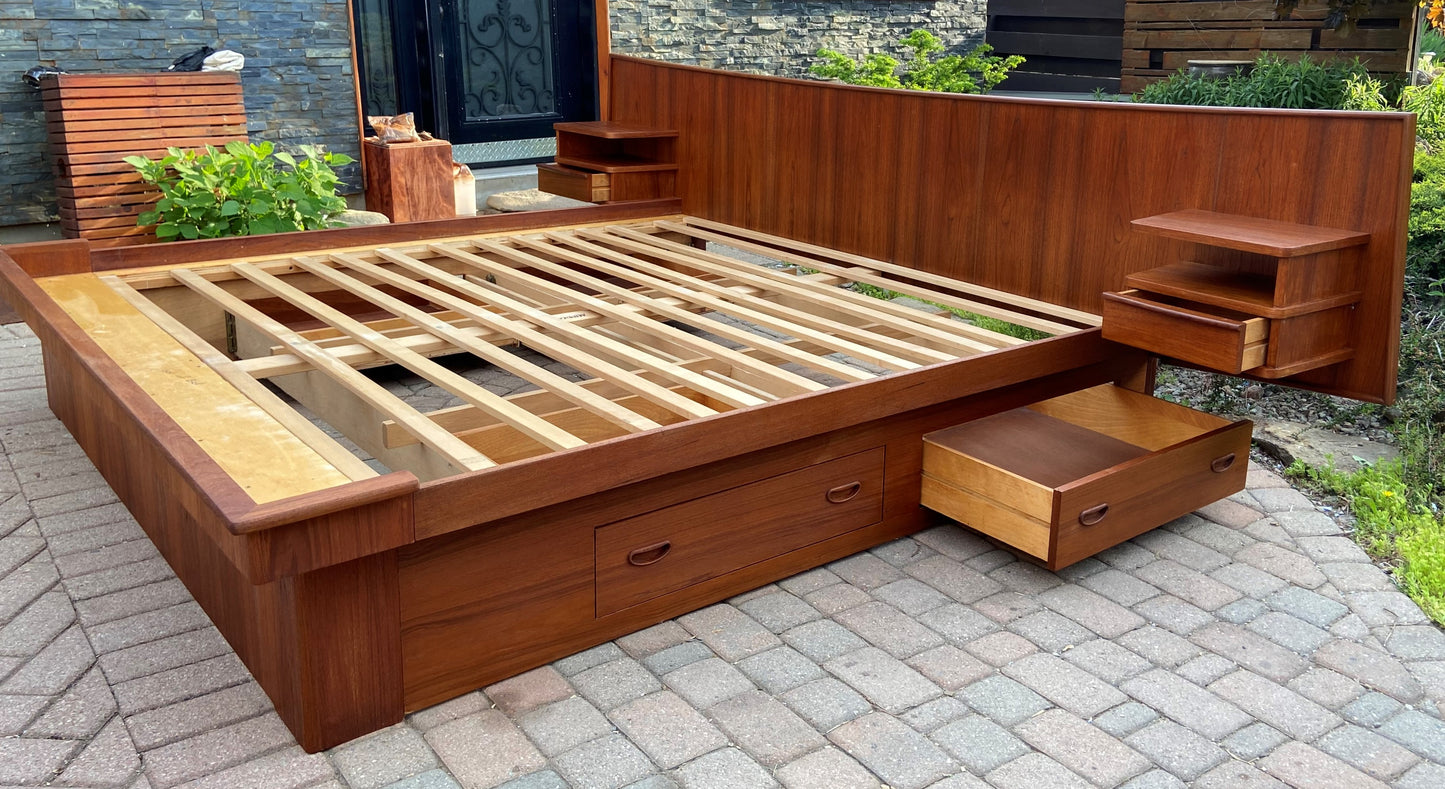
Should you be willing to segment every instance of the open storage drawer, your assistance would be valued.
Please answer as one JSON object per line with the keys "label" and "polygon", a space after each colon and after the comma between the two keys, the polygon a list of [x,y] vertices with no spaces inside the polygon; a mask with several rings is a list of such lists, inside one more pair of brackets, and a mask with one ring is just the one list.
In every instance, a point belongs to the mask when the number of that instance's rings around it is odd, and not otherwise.
{"label": "open storage drawer", "polygon": [[1252,425],[1247,421],[1233,422],[1111,385],[1103,385],[938,431],[924,436],[922,504],[1044,561],[1050,569],[1062,568],[1244,488]]}

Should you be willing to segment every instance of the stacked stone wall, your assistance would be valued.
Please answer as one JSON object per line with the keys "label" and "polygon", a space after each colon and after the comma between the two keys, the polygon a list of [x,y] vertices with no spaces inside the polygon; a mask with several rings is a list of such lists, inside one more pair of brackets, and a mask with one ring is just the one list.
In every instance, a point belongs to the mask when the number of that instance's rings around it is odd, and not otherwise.
{"label": "stacked stone wall", "polygon": [[983,41],[987,3],[983,0],[833,0],[829,2],[791,2],[783,0],[610,0],[612,47],[614,53],[651,57],[679,63],[793,77],[805,76],[818,48],[829,48],[854,57],[879,50],[900,57],[896,41],[918,28],[933,30],[952,50],[966,49]]}

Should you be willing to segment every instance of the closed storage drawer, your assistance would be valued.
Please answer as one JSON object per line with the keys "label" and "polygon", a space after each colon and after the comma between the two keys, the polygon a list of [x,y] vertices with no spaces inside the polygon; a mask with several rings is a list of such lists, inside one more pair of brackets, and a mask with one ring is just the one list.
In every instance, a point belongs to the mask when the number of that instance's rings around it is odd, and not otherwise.
{"label": "closed storage drawer", "polygon": [[589,202],[607,202],[610,198],[610,177],[608,173],[591,172],[552,163],[538,164],[538,187],[540,191]]}
{"label": "closed storage drawer", "polygon": [[1265,365],[1270,327],[1268,319],[1151,294],[1147,297],[1134,289],[1121,292],[1104,294],[1102,335],[1106,339],[1224,372],[1236,374]]}
{"label": "closed storage drawer", "polygon": [[600,617],[688,586],[879,521],[882,516],[884,451],[880,448],[839,458],[603,526],[595,531],[596,613]]}
{"label": "closed storage drawer", "polygon": [[1077,392],[925,435],[922,504],[1044,561],[1052,569],[1062,568],[1244,488],[1252,424],[1227,420],[1110,385]]}

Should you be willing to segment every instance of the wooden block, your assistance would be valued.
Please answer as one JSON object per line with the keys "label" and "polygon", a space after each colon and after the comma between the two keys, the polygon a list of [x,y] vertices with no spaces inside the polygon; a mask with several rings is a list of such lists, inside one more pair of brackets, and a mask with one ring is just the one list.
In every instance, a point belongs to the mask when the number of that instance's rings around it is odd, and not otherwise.
{"label": "wooden block", "polygon": [[367,209],[385,214],[394,222],[404,222],[451,218],[456,215],[450,142],[435,140],[387,145],[367,140],[363,147],[365,166],[365,192]]}

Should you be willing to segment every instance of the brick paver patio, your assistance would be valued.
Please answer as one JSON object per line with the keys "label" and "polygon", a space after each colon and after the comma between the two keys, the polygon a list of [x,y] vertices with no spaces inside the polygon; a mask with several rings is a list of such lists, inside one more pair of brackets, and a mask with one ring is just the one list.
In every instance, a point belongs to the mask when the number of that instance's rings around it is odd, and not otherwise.
{"label": "brick paver patio", "polygon": [[409,717],[406,722],[323,754],[305,755],[273,712],[271,704],[46,406],[38,342],[22,325],[0,327],[0,757],[0,785],[115,787],[527,787],[898,787],[1269,787],[1445,787],[1445,638],[1334,523],[1273,473],[1251,469],[1250,490],[1054,575],[953,527],[935,528],[623,638]]}

